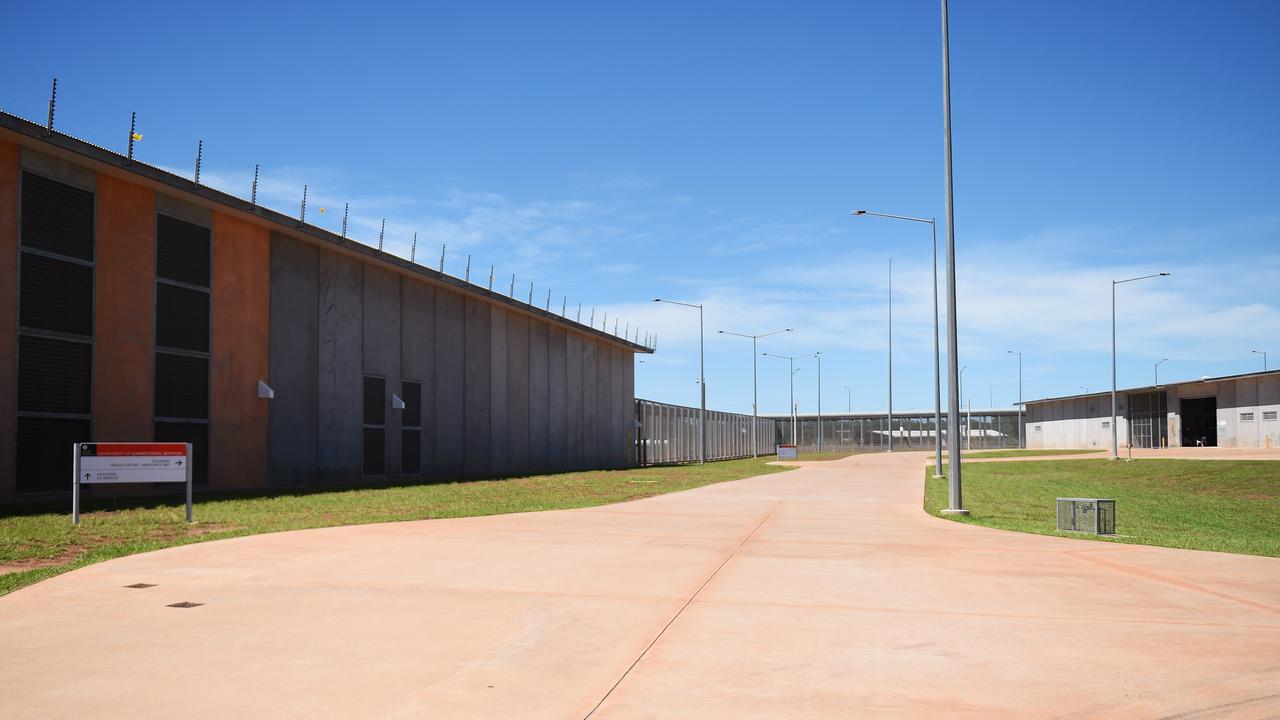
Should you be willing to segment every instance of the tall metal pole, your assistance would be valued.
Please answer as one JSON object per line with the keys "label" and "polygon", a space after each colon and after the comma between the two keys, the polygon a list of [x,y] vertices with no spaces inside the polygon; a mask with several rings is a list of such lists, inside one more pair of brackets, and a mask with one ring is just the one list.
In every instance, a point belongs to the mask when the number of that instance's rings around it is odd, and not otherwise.
{"label": "tall metal pole", "polygon": [[958,436],[955,430],[959,424],[958,353],[955,262],[953,184],[952,171],[952,154],[948,7],[947,0],[941,0],[943,97],[944,109],[944,167],[945,211],[947,227],[947,274],[948,364],[949,383],[948,392],[948,454],[949,464],[948,507],[942,512],[956,514],[968,514],[963,505],[961,482],[961,455]]}
{"label": "tall metal pole", "polygon": [[703,315],[703,306],[699,303],[700,349],[700,396],[701,402],[699,420],[699,431],[700,437],[699,460],[700,464],[706,464],[706,429],[705,425],[706,407],[705,364],[705,349]]}
{"label": "tall metal pole", "polygon": [[941,431],[941,411],[940,348],[937,245],[936,218],[924,218],[875,212],[867,210],[853,210],[850,215],[859,216],[872,216],[907,221],[930,224],[932,233],[932,259],[934,314],[934,356],[935,424],[935,477],[941,477],[942,460]]}
{"label": "tall metal pole", "polygon": [[823,451],[822,415],[821,404],[821,352],[817,352],[814,357],[817,359],[817,390],[818,394],[817,401],[817,419],[818,441],[817,445],[819,454]]}
{"label": "tall metal pole", "polygon": [[1154,383],[1153,387],[1157,388],[1159,387],[1158,376],[1158,369],[1160,365],[1168,360],[1168,357],[1155,363],[1154,368]]}
{"label": "tall metal pole", "polygon": [[1112,381],[1111,400],[1112,410],[1111,415],[1112,449],[1111,459],[1118,460],[1118,439],[1117,416],[1118,409],[1117,396],[1116,325],[1116,285],[1157,277],[1167,277],[1170,273],[1164,272],[1159,273],[1116,281],[1112,281],[1111,305],[1112,325]]}
{"label": "tall metal pole", "polygon": [[1018,356],[1018,447],[1023,448],[1023,415],[1022,392],[1022,353],[1008,349],[1007,353]]}
{"label": "tall metal pole", "polygon": [[1110,459],[1117,460],[1118,455],[1117,404],[1117,373],[1116,350],[1116,281],[1112,281],[1111,306],[1112,364],[1111,414],[1112,453]]}
{"label": "tall metal pole", "polygon": [[1258,354],[1262,355],[1264,364],[1264,372],[1267,372],[1268,368],[1267,356],[1267,352],[1255,350],[1251,350],[1251,353]]}
{"label": "tall metal pole", "polygon": [[758,401],[757,366],[758,366],[757,343],[757,338],[753,336],[752,339],[753,344],[752,348],[753,364],[753,399],[752,406],[753,428],[752,432],[753,442],[753,457],[758,457],[758,419],[757,415]]}
{"label": "tall metal pole", "polygon": [[792,441],[793,446],[797,444],[797,417],[796,408],[794,400],[794,376],[795,372],[794,365],[794,358],[789,358],[790,366],[790,403],[791,419]]}
{"label": "tall metal pole", "polygon": [[893,447],[893,362],[892,339],[892,267],[893,259],[889,258],[888,287],[888,407],[888,430],[889,430],[887,451],[892,453]]}

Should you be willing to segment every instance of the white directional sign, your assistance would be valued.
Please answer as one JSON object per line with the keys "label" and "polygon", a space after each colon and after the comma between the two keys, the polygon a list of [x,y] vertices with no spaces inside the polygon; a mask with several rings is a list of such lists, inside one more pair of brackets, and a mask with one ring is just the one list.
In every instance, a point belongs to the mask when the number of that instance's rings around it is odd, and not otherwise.
{"label": "white directional sign", "polygon": [[125,443],[121,442],[107,443],[75,443],[73,447],[74,469],[72,500],[72,524],[79,524],[80,490],[82,484],[155,483],[186,483],[186,518],[189,523],[192,519],[192,445],[188,443]]}
{"label": "white directional sign", "polygon": [[188,461],[186,443],[80,443],[80,483],[143,483],[186,482]]}

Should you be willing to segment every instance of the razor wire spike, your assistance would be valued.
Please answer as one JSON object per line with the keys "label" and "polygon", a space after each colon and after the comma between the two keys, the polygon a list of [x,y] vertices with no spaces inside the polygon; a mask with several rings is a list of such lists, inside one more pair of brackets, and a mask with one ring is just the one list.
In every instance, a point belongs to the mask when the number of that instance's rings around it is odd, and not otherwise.
{"label": "razor wire spike", "polygon": [[595,309],[594,306],[591,310],[589,321],[588,325],[594,329],[594,317]]}
{"label": "razor wire spike", "polygon": [[385,225],[386,221],[383,217],[381,224],[379,235],[378,246],[377,250],[381,253],[383,249],[385,230]]}
{"label": "razor wire spike", "polygon": [[583,303],[579,302],[577,311],[577,315],[575,321],[576,322],[580,323],[581,317],[582,304]]}
{"label": "razor wire spike", "polygon": [[304,184],[304,190],[302,198],[299,222],[301,224],[305,224],[306,205],[308,192],[308,185]]}
{"label": "razor wire spike", "polygon": [[[255,163],[255,168],[253,181],[251,187],[251,206],[256,208],[256,199],[260,168],[260,164]],[[344,217],[344,235],[345,233],[345,215]]]}
{"label": "razor wire spike", "polygon": [[133,158],[134,139],[136,134],[136,111],[131,113],[131,122],[128,140],[128,144],[127,159],[131,162]]}
{"label": "razor wire spike", "polygon": [[491,292],[493,288],[494,279],[494,275],[495,265],[491,264],[488,283],[488,290]]}
{"label": "razor wire spike", "polygon": [[46,132],[50,136],[54,130],[54,121],[56,101],[57,81],[57,76],[52,79],[52,86],[48,109]]}
{"label": "razor wire spike", "polygon": [[567,301],[567,295],[563,297],[562,304],[562,309],[561,313],[562,317],[566,317]]}
{"label": "razor wire spike", "polygon": [[464,277],[464,281],[469,283],[470,272],[471,268],[471,262],[472,256],[468,253],[467,258],[465,272]]}
{"label": "razor wire spike", "polygon": [[551,300],[551,289],[549,288],[547,292],[547,297],[545,307],[544,309],[549,313],[549,309]]}
{"label": "razor wire spike", "polygon": [[414,232],[411,246],[411,250],[410,263],[414,263],[416,258],[416,246],[418,234],[417,232]]}
{"label": "razor wire spike", "polygon": [[444,273],[446,251],[447,249],[447,243],[443,243],[442,248],[440,261],[439,268],[439,272]]}
{"label": "razor wire spike", "polygon": [[199,186],[202,157],[202,151],[203,141],[201,138],[198,142],[198,149],[195,164],[194,183]]}
{"label": "razor wire spike", "polygon": [[529,287],[529,292],[527,304],[532,306],[533,292],[534,286],[534,282],[530,280]]}
{"label": "razor wire spike", "polygon": [[349,201],[344,206],[344,213],[343,217],[342,226],[341,237],[346,238],[348,229]]}
{"label": "razor wire spike", "polygon": [[513,272],[509,292],[509,297],[513,299],[514,297],[514,289],[516,278],[516,276]]}

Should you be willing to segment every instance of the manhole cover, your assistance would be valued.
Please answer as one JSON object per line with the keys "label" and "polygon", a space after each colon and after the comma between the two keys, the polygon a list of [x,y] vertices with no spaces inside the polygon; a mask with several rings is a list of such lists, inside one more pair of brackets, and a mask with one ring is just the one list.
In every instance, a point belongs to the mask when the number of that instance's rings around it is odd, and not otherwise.
{"label": "manhole cover", "polygon": [[167,605],[167,607],[182,608],[192,608],[197,607],[203,605],[203,603],[198,603],[186,601]]}
{"label": "manhole cover", "polygon": [[136,583],[129,585],[125,586],[126,588],[139,589],[143,589],[157,586],[155,584],[145,583]]}

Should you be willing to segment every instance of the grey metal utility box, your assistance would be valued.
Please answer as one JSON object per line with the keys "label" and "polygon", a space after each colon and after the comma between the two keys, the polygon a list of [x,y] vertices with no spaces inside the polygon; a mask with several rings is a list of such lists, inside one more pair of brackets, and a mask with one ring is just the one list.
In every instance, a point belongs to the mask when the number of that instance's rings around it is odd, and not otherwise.
{"label": "grey metal utility box", "polygon": [[1108,535],[1116,533],[1116,501],[1112,499],[1082,498],[1057,498],[1057,530],[1062,531],[1069,531]]}

